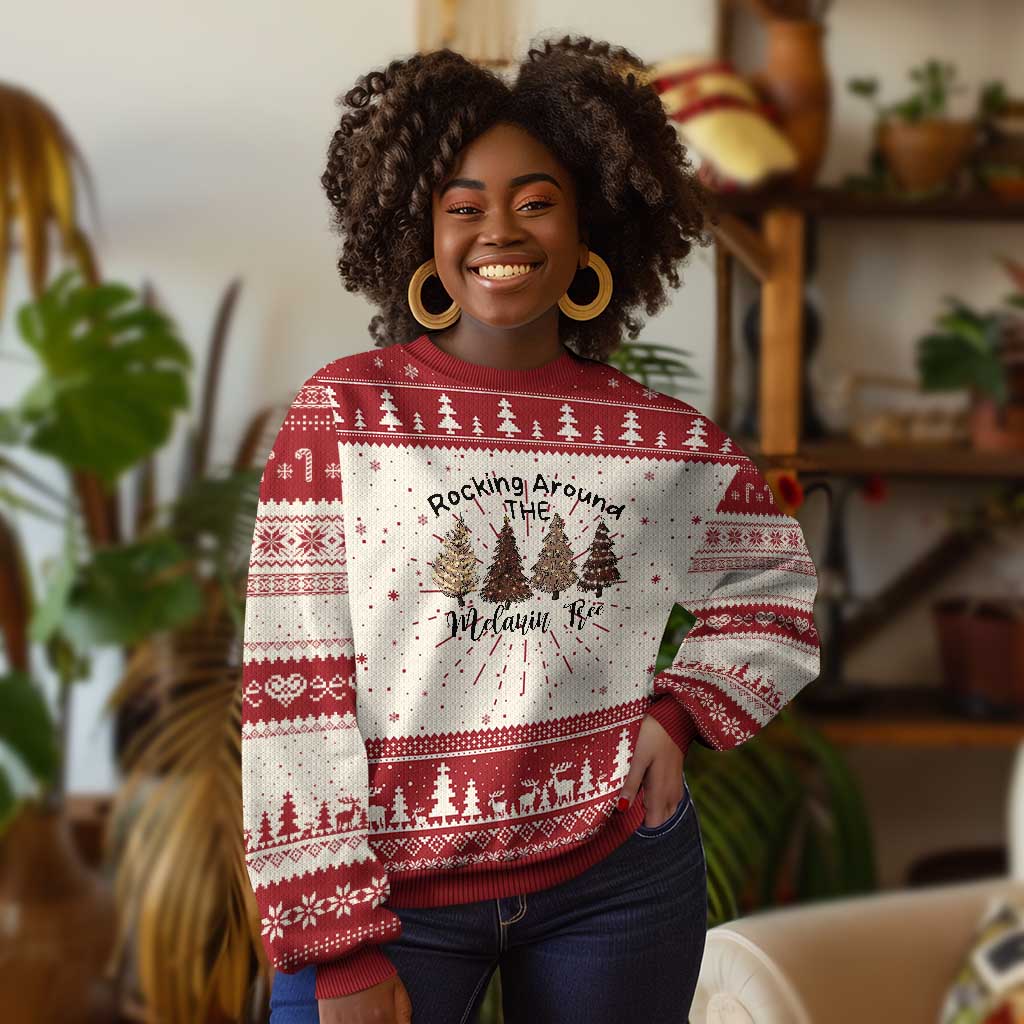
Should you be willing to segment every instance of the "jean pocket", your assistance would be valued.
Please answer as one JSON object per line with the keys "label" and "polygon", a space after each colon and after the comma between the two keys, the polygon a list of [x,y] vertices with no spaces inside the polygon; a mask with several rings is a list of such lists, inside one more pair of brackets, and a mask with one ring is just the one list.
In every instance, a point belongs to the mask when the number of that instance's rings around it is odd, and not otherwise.
{"label": "jean pocket", "polygon": [[689,789],[684,782],[684,794],[670,816],[663,822],[655,826],[647,826],[642,824],[634,830],[634,835],[648,838],[660,836],[670,831],[682,820],[690,806],[691,800]]}

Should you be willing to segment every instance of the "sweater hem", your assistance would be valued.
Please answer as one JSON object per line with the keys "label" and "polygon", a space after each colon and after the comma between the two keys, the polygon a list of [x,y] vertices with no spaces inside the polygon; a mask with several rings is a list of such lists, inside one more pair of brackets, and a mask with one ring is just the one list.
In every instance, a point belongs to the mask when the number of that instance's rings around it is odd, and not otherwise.
{"label": "sweater hem", "polygon": [[317,1000],[342,997],[373,986],[397,973],[397,968],[378,945],[367,945],[338,960],[316,964],[314,993]]}
{"label": "sweater hem", "polygon": [[623,811],[614,811],[606,824],[588,841],[555,858],[538,855],[483,868],[439,874],[435,868],[413,870],[399,874],[389,874],[390,893],[387,904],[392,907],[426,907],[466,903],[532,893],[571,880],[610,854],[625,842],[642,823],[647,812],[639,791],[630,807]]}

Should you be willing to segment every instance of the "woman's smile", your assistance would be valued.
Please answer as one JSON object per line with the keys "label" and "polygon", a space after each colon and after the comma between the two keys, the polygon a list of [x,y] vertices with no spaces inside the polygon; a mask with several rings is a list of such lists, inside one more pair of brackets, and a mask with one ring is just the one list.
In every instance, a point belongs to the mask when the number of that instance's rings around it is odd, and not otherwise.
{"label": "woman's smile", "polygon": [[542,261],[538,263],[487,264],[469,267],[470,276],[484,288],[491,291],[509,291],[525,284],[536,276],[536,271],[543,265]]}

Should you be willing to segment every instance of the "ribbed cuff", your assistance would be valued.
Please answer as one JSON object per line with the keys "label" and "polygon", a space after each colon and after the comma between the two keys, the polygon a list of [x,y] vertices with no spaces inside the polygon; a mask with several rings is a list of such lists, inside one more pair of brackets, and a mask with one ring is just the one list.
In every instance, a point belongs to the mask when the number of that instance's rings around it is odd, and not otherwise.
{"label": "ribbed cuff", "polygon": [[697,732],[696,724],[684,706],[670,694],[663,694],[655,699],[648,711],[668,733],[684,754]]}
{"label": "ribbed cuff", "polygon": [[316,964],[315,995],[317,1000],[335,998],[355,993],[379,983],[397,972],[395,965],[377,945],[367,945],[340,959]]}

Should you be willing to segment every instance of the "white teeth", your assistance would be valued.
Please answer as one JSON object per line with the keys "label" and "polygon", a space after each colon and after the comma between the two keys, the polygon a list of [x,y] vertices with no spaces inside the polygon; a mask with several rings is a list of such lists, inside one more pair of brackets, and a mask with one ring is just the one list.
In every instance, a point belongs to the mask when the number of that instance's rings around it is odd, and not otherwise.
{"label": "white teeth", "polygon": [[519,276],[530,272],[535,269],[532,265],[526,264],[519,264],[515,265],[483,265],[476,268],[476,271],[480,276],[490,278],[499,278]]}

